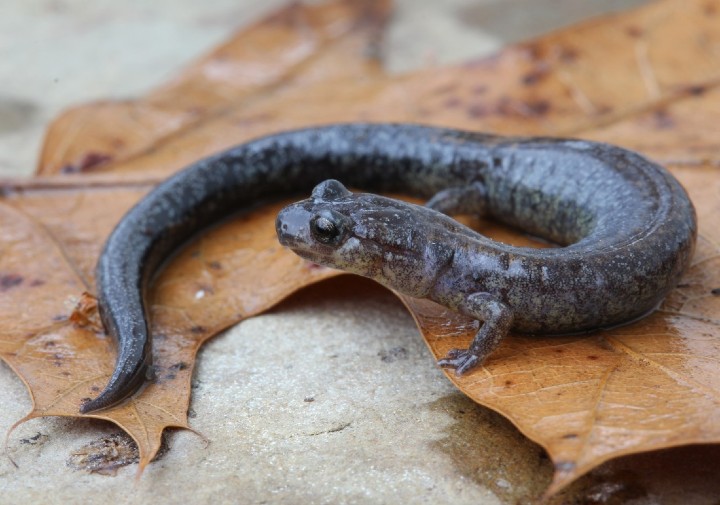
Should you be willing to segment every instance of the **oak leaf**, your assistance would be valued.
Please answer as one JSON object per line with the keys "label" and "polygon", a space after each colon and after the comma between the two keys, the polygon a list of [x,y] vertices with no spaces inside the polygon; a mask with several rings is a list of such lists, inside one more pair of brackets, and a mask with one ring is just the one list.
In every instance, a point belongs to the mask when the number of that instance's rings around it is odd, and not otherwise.
{"label": "oak leaf", "polygon": [[[720,45],[719,0],[663,0],[627,14],[602,18],[506,49],[494,56],[458,66],[387,77],[369,55],[388,12],[386,1],[338,1],[312,8],[293,6],[254,26],[191,67],[181,77],[144,98],[129,102],[94,104],[69,111],[51,126],[38,171],[43,177],[7,184],[0,208],[0,289],[7,294],[0,305],[0,354],[29,386],[35,407],[28,417],[75,414],[82,398],[95,395],[113,366],[114,346],[91,326],[69,321],[82,292],[93,290],[92,270],[104,238],[123,212],[156,182],[198,158],[251,138],[289,128],[341,121],[408,121],[508,134],[575,136],[621,144],[666,164],[686,187],[698,210],[700,237],[693,265],[656,314],[631,325],[582,337],[546,338],[511,336],[480,370],[461,378],[447,375],[470,398],[502,413],[548,452],[556,467],[549,493],[557,491],[602,462],[621,455],[679,445],[720,441],[720,379],[715,364],[720,346],[719,233],[714,225],[720,218],[717,140],[707,126],[720,120],[720,72],[716,51]],[[168,426],[187,427],[186,409],[194,354],[203,341],[227,326],[262,311],[299,288],[337,273],[304,263],[277,245],[272,225],[277,207],[268,206],[221,225],[188,246],[161,275],[150,294],[159,378],[127,404],[95,415],[121,425],[139,443],[142,467],[158,450],[161,431]],[[430,302],[403,297],[433,353],[439,357],[451,348],[467,346],[475,324]],[[528,243],[525,236],[482,221],[476,227],[490,236],[517,244]],[[250,55],[241,48],[251,40],[258,47]],[[264,64],[270,56],[278,60],[277,66]]]}

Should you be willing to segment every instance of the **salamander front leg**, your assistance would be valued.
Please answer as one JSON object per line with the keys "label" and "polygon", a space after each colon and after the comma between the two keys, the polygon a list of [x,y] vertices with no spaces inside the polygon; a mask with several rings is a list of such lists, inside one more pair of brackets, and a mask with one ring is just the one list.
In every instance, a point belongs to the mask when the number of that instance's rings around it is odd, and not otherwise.
{"label": "salamander front leg", "polygon": [[461,313],[477,319],[484,322],[481,326],[468,349],[453,349],[449,351],[445,358],[439,360],[438,365],[442,367],[454,368],[457,377],[481,364],[485,359],[498,345],[502,339],[508,332],[512,324],[513,318],[511,308],[490,294],[481,292],[469,295],[459,309]]}
{"label": "salamander front leg", "polygon": [[475,182],[465,186],[448,188],[437,193],[424,205],[449,216],[462,214],[480,216],[486,214],[487,208],[487,190],[483,184],[479,182]]}

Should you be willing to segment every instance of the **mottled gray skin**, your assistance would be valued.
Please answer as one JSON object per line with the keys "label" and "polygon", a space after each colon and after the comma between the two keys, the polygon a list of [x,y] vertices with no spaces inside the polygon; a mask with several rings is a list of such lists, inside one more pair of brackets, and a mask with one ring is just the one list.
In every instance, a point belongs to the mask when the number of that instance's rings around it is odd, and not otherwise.
{"label": "mottled gray skin", "polygon": [[[330,181],[316,188],[313,198],[285,209],[278,218],[279,239],[309,259],[365,275],[412,296],[428,297],[485,322],[469,350],[456,350],[440,363],[461,373],[480,363],[510,327],[529,333],[563,333],[584,331],[631,321],[652,310],[674,285],[691,259],[697,227],[693,207],[682,187],[666,170],[631,152],[612,146],[584,141],[541,138],[506,138],[461,131],[400,124],[344,124],[294,131],[258,139],[198,162],[164,182],[127,213],[109,238],[97,266],[98,300],[106,330],[118,340],[119,352],[115,372],[100,395],[80,408],[85,413],[117,404],[143,384],[151,359],[144,295],[148,282],[164,259],[196,232],[230,214],[248,208],[262,200],[306,192],[325,179],[334,178],[365,190],[398,192],[431,199],[429,206],[443,211],[483,213],[565,246],[541,250],[508,246],[487,239],[437,211],[371,195],[352,195],[339,184]],[[340,240],[329,236],[341,228]]]}

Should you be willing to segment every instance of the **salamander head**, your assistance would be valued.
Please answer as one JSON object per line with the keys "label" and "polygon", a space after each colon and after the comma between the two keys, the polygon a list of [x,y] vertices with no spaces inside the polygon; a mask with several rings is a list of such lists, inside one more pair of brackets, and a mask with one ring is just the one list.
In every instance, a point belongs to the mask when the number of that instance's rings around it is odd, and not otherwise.
{"label": "salamander head", "polygon": [[437,213],[426,208],[393,199],[365,193],[351,193],[339,181],[329,180],[317,185],[310,198],[285,207],[279,214],[276,221],[276,230],[280,243],[294,251],[298,255],[315,263],[371,278],[387,286],[413,296],[425,296],[430,288],[429,282],[435,277],[427,272],[434,267],[432,248],[427,247],[429,239],[424,232],[423,216]]}

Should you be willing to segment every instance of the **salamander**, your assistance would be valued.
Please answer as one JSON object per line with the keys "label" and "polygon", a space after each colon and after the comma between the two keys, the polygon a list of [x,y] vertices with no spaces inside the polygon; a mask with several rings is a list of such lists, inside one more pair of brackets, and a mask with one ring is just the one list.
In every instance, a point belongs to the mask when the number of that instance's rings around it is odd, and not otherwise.
{"label": "salamander", "polygon": [[[97,264],[96,283],[99,311],[107,333],[116,339],[119,351],[114,371],[103,392],[80,406],[83,414],[119,404],[145,383],[152,361],[146,297],[147,285],[169,255],[200,230],[225,217],[263,201],[313,192],[310,198],[282,209],[275,224],[280,242],[311,261],[363,275],[410,296],[428,298],[483,322],[468,349],[455,349],[438,363],[461,374],[478,366],[509,330],[534,334],[576,333],[627,323],[652,311],[675,285],[692,258],[697,230],[695,211],[684,189],[668,171],[633,152],[606,144],[572,139],[507,137],[409,124],[339,124],[284,132],[256,139],[199,161],[157,186],[125,215],[108,238]],[[485,215],[553,242],[560,247],[541,249],[516,247],[496,242],[458,223],[449,216],[460,213]],[[344,185],[374,192],[394,192],[430,200],[422,207],[368,193],[351,193]]]}

